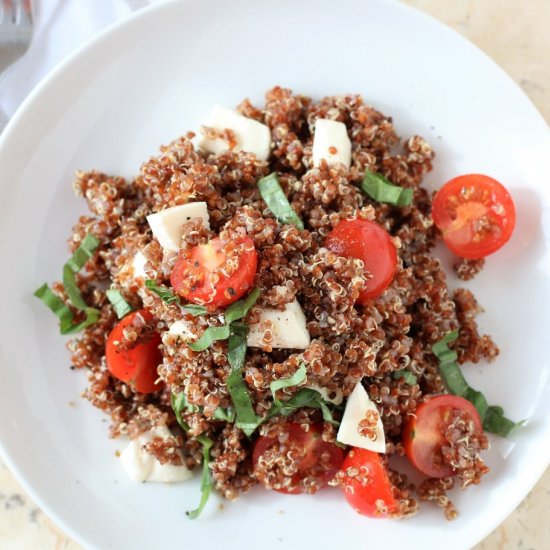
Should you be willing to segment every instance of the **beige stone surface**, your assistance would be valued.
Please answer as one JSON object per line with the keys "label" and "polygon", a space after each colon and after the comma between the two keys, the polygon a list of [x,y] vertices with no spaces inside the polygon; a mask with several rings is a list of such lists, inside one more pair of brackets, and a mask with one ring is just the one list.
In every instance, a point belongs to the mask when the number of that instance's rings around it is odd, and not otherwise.
{"label": "beige stone surface", "polygon": [[[407,4],[429,13],[453,28],[476,44],[498,63],[524,89],[546,118],[550,119],[550,0],[402,0]],[[18,549],[77,550],[81,547],[68,538],[41,511],[19,485],[6,467],[0,461],[0,548]],[[510,549],[543,550],[550,548],[550,472],[549,469],[525,500],[511,516],[479,545],[475,550],[506,550]]]}

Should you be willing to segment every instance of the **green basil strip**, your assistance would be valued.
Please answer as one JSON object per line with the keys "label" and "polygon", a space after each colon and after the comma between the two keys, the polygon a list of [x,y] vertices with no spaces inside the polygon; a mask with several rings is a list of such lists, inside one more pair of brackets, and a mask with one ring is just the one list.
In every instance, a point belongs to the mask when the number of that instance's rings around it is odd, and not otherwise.
{"label": "green basil strip", "polygon": [[301,408],[317,408],[321,410],[324,420],[338,426],[339,422],[334,419],[327,403],[322,398],[319,392],[310,388],[303,388],[290,399],[286,401],[281,401],[279,406],[275,402],[268,413],[268,419],[278,415],[287,416]]}
{"label": "green basil strip", "polygon": [[413,385],[417,383],[417,377],[409,371],[408,372],[405,368],[400,370],[394,371],[392,374],[392,378],[397,379],[402,378],[404,379],[406,384],[411,385]]}
{"label": "green basil strip", "polygon": [[99,240],[91,234],[87,234],[70,259],[63,265],[63,284],[68,297],[74,307],[82,311],[85,311],[89,308],[83,299],[79,288],[76,282],[75,276],[84,266],[87,261],[92,258],[99,245]]}
{"label": "green basil strip", "polygon": [[187,516],[191,519],[195,519],[199,517],[203,510],[209,498],[212,487],[213,484],[209,466],[210,462],[210,450],[213,445],[213,441],[207,437],[202,435],[197,437],[197,440],[203,445],[203,461],[201,481],[201,497],[199,505],[195,510],[189,511],[187,512]]}
{"label": "green basil strip", "polygon": [[207,308],[201,305],[191,304],[184,305],[182,309],[194,316],[198,316],[203,315],[208,313],[208,312]]}
{"label": "green basil strip", "polygon": [[[176,396],[172,393],[172,407],[177,416],[180,415],[178,422],[182,425],[181,413],[185,410],[186,412],[193,413],[199,412],[203,414],[203,407],[192,404],[189,403],[186,398],[184,392],[182,392]],[[230,407],[226,409],[219,407],[214,411],[212,418],[215,420],[220,420],[228,422],[234,422],[235,415],[234,410]]]}
{"label": "green basil strip", "polygon": [[178,423],[187,434],[190,428],[188,424],[184,421],[182,417],[182,413],[185,408],[186,404],[186,399],[183,391],[177,395],[173,393],[171,395],[171,405],[176,417]]}
{"label": "green basil strip", "polygon": [[233,322],[231,326],[231,332],[228,342],[228,360],[231,367],[231,371],[228,377],[227,382],[228,391],[231,397],[235,409],[236,419],[236,424],[248,437],[252,434],[262,421],[255,413],[249,391],[243,378],[243,369],[247,346],[246,341],[248,327],[243,323],[237,323]]}
{"label": "green basil strip", "polygon": [[81,323],[73,324],[74,314],[66,304],[51,290],[46,283],[34,292],[34,296],[40,299],[58,318],[60,322],[60,333],[64,335],[73,334],[78,332],[97,322],[100,314],[99,310],[87,307],[84,311],[86,315],[85,319]]}
{"label": "green basil strip", "polygon": [[302,383],[306,380],[307,376],[306,369],[305,365],[302,363],[296,372],[290,377],[273,381],[270,385],[270,390],[271,390],[274,402],[278,407],[282,406],[282,402],[276,397],[276,391],[287,388],[296,386]]}
{"label": "green basil strip", "polygon": [[245,317],[248,312],[256,302],[261,293],[261,289],[255,287],[248,295],[247,297],[232,304],[225,310],[225,322],[228,324],[241,319]]}
{"label": "green basil strip", "polygon": [[228,339],[230,334],[230,329],[229,325],[225,325],[220,327],[210,327],[206,329],[200,338],[196,341],[192,343],[187,343],[188,347],[197,352],[205,351],[212,343],[216,341]]}
{"label": "green basil strip", "polygon": [[432,346],[432,351],[440,362],[439,369],[443,380],[449,390],[452,394],[461,396],[474,404],[479,414],[482,421],[484,430],[505,437],[515,428],[519,427],[523,422],[515,423],[504,416],[504,410],[499,406],[490,406],[482,392],[476,390],[469,386],[457,362],[457,352],[448,348],[448,344],[456,340],[459,334],[457,329],[449,333],[442,339]]}
{"label": "green basil strip", "polygon": [[154,280],[146,279],[145,284],[146,288],[150,290],[154,293],[158,295],[164,302],[168,304],[174,303],[180,303],[180,299],[179,296],[174,294],[171,290],[166,287],[161,285],[157,285]]}
{"label": "green basil strip", "polygon": [[112,305],[118,318],[121,319],[131,312],[133,311],[133,309],[124,298],[119,290],[115,289],[109,289],[106,291],[106,295],[109,301]]}
{"label": "green basil strip", "polygon": [[374,200],[379,202],[388,203],[397,206],[407,206],[411,204],[413,197],[413,190],[409,188],[404,188],[393,184],[380,174],[366,170],[364,178],[361,185],[361,189]]}
{"label": "green basil strip", "polygon": [[279,183],[276,173],[272,173],[267,176],[259,180],[257,184],[261,195],[263,199],[274,216],[281,224],[293,224],[300,230],[304,229],[303,223],[291,206]]}

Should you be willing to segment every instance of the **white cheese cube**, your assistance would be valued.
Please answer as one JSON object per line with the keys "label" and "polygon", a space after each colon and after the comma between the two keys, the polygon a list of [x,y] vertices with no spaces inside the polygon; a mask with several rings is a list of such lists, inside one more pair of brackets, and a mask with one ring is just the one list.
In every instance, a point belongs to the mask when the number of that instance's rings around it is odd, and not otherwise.
{"label": "white cheese cube", "polygon": [[247,341],[247,345],[251,347],[262,347],[262,343],[264,332],[261,327],[262,323],[266,321],[270,321],[272,326],[272,339],[270,343],[272,348],[306,349],[309,345],[311,340],[307,328],[305,316],[297,300],[286,304],[284,311],[268,308],[264,309],[261,313],[259,323],[250,325]]}
{"label": "white cheese cube", "polygon": [[379,414],[375,430],[376,436],[373,440],[359,433],[359,424],[365,417],[368,410],[375,411],[378,413],[376,406],[369,398],[367,393],[360,381],[348,398],[342,421],[340,425],[336,439],[341,443],[381,453],[385,453],[385,437],[382,422]]}
{"label": "white cheese cube", "polygon": [[[330,390],[324,387],[322,387],[316,384],[311,384],[304,387],[312,389],[320,393],[323,399],[324,400],[332,403],[335,405],[340,405],[343,401],[343,393],[339,388],[335,391]],[[330,397],[333,392],[334,396]]]}
{"label": "white cheese cube", "polygon": [[[253,153],[261,160],[268,160],[271,148],[271,131],[267,126],[253,119],[241,115],[229,109],[219,106],[214,106],[204,126],[218,130],[230,129],[234,134],[236,142],[235,151],[243,151]],[[230,145],[227,140],[218,138],[211,139],[205,135],[200,140],[198,144],[201,149],[206,152],[216,154],[222,153],[230,149]]]}
{"label": "white cheese cube", "polygon": [[189,340],[194,338],[195,336],[191,330],[188,323],[184,320],[178,320],[173,323],[169,328],[168,333],[172,335],[176,335],[184,340]]}
{"label": "white cheese cube", "polygon": [[131,263],[132,273],[134,279],[141,278],[146,279],[146,275],[144,267],[148,260],[140,250],[134,256]]}
{"label": "white cheese cube", "polygon": [[[169,429],[165,426],[161,426],[142,434],[137,438],[131,441],[126,448],[120,455],[120,459],[123,467],[130,478],[138,482],[155,482],[168,483],[185,481],[194,475],[187,467],[184,462],[180,465],[162,464],[153,456],[144,449],[144,445],[150,441],[155,437],[167,438],[172,435]],[[183,459],[183,455],[179,451],[179,456]]]}
{"label": "white cheese cube", "polygon": [[205,202],[193,202],[182,205],[171,207],[154,214],[147,216],[147,220],[154,235],[165,250],[177,252],[180,249],[181,239],[183,232],[182,228],[185,223],[191,220],[200,218],[205,228],[210,230],[207,206]]}
{"label": "white cheese cube", "polygon": [[324,119],[318,119],[315,123],[314,137],[312,151],[313,166],[319,166],[321,160],[325,159],[330,167],[336,164],[342,164],[349,168],[351,164],[351,143],[344,123],[332,120]]}

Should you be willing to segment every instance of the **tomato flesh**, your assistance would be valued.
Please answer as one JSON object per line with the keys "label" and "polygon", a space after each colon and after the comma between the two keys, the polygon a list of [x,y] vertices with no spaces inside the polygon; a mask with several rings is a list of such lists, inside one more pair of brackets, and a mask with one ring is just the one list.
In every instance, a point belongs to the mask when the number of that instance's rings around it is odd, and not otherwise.
{"label": "tomato flesh", "polygon": [[163,387],[162,382],[157,382],[158,377],[157,368],[162,361],[162,354],[159,348],[161,341],[159,333],[149,330],[138,338],[137,343],[127,350],[116,342],[124,342],[124,329],[129,329],[133,327],[137,330],[153,320],[152,314],[146,310],[138,310],[124,317],[110,332],[106,345],[106,361],[108,369],[114,377],[134,387],[139,393],[151,393],[157,391]]}
{"label": "tomato flesh", "polygon": [[[256,478],[267,487],[285,494],[313,493],[333,479],[342,466],[343,460],[343,451],[336,444],[322,440],[322,424],[311,424],[306,432],[300,423],[286,423],[280,431],[277,438],[262,436],[258,438],[253,451],[253,465]],[[288,474],[287,457],[289,453],[298,457],[292,474]]]}
{"label": "tomato flesh", "polygon": [[342,220],[336,226],[326,237],[325,246],[333,252],[341,256],[355,258],[362,260],[366,270],[373,277],[367,280],[366,289],[361,292],[357,302],[364,305],[370,300],[379,296],[389,286],[395,274],[397,263],[397,252],[388,232],[375,222],[362,219]]}
{"label": "tomato flesh", "polygon": [[379,454],[365,449],[357,448],[352,448],[344,461],[343,468],[344,475],[342,479],[341,486],[347,501],[358,513],[374,518],[384,518],[397,511],[397,502],[393,494],[392,485],[385,467]]}
{"label": "tomato flesh", "polygon": [[245,236],[231,242],[225,241],[218,237],[211,240],[205,244],[198,245],[186,251],[182,251],[172,271],[170,279],[172,286],[176,292],[190,302],[217,307],[224,307],[234,302],[243,296],[252,288],[257,267],[257,259],[258,255],[253,242],[249,237]]}
{"label": "tomato flesh", "polygon": [[432,217],[435,224],[442,233],[444,241],[450,250],[459,256],[471,259],[480,259],[497,251],[510,239],[515,225],[516,216],[514,203],[508,191],[497,181],[485,175],[471,174],[457,177],[446,183],[436,194],[432,204]]}
{"label": "tomato flesh", "polygon": [[453,470],[451,466],[443,461],[441,450],[442,445],[448,444],[445,437],[445,431],[449,424],[449,418],[452,411],[465,411],[473,421],[476,434],[483,434],[482,423],[478,411],[471,402],[459,396],[447,395],[439,395],[419,405],[414,414],[409,416],[403,430],[402,437],[406,455],[415,467],[425,475],[435,478],[447,477],[453,475]]}

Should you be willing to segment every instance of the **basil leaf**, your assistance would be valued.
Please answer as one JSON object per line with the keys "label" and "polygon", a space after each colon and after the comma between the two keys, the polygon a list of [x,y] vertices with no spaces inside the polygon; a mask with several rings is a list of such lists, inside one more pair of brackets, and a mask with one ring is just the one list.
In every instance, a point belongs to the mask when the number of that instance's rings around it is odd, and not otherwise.
{"label": "basil leaf", "polygon": [[226,409],[222,408],[223,407],[219,407],[215,409],[212,418],[215,420],[219,420],[228,422],[233,423],[235,420],[235,411],[231,406]]}
{"label": "basil leaf", "polygon": [[159,285],[158,286],[154,280],[146,279],[145,284],[146,288],[150,290],[154,293],[158,295],[164,302],[168,304],[175,303],[180,303],[180,299],[179,296],[174,294],[171,290],[164,286]]}
{"label": "basil leaf", "polygon": [[197,437],[197,440],[203,445],[203,460],[201,482],[201,497],[199,505],[197,509],[186,512],[187,516],[191,519],[195,519],[199,517],[205,506],[209,498],[212,486],[212,480],[209,467],[210,461],[210,450],[213,445],[213,441],[207,437],[202,435]]}
{"label": "basil leaf", "polygon": [[[171,398],[172,408],[173,408],[179,423],[182,425],[183,419],[181,418],[181,414],[184,410],[187,412],[194,413],[198,412],[203,413],[203,407],[192,404],[189,403],[186,398],[184,392],[179,393],[177,396],[173,393]],[[229,422],[234,422],[235,412],[230,406],[227,410],[219,406],[214,412],[212,416],[213,420],[221,420]]]}
{"label": "basil leaf", "polygon": [[270,383],[270,390],[271,390],[274,402],[278,407],[282,406],[282,402],[276,398],[276,392],[279,390],[290,387],[296,386],[305,381],[307,377],[306,368],[304,364],[302,363],[296,372],[291,376],[287,378],[276,380]]}
{"label": "basil leaf", "polygon": [[216,341],[228,339],[230,333],[230,329],[229,325],[225,325],[220,327],[210,327],[206,329],[200,338],[196,341],[192,343],[187,343],[188,347],[197,352],[203,351],[207,349],[212,343]]}
{"label": "basil leaf", "polygon": [[400,370],[394,371],[392,374],[392,378],[397,379],[402,378],[404,379],[406,384],[411,385],[413,385],[417,383],[417,377],[409,371],[408,372],[405,368]]}
{"label": "basil leaf", "polygon": [[186,403],[184,392],[182,392],[176,395],[172,391],[171,396],[171,405],[174,412],[179,425],[180,425],[185,432],[188,432],[190,428],[188,424],[184,421],[181,415],[185,407]]}
{"label": "basil leaf", "polygon": [[208,312],[207,308],[201,305],[191,304],[190,304],[183,306],[183,309],[187,312],[194,316],[198,316],[203,315],[208,313]]}
{"label": "basil leaf", "polygon": [[248,328],[244,323],[237,323],[233,322],[231,326],[231,332],[228,343],[228,360],[232,369],[227,380],[227,387],[235,408],[236,420],[236,424],[248,437],[252,434],[262,421],[255,413],[249,391],[243,378],[243,369],[247,346],[246,339]]}
{"label": "basil leaf", "polygon": [[516,423],[505,417],[503,408],[499,406],[490,406],[487,401],[483,393],[469,386],[457,362],[457,352],[448,348],[448,344],[456,340],[459,334],[457,329],[449,333],[437,343],[432,346],[432,351],[439,361],[439,368],[441,376],[445,384],[451,393],[462,397],[473,403],[477,410],[482,421],[484,430],[505,437],[515,428],[519,427],[523,422]]}
{"label": "basil leaf", "polygon": [[106,291],[106,295],[109,301],[112,305],[116,313],[118,318],[121,319],[134,310],[126,301],[119,290],[115,289],[109,289]]}
{"label": "basil leaf", "polygon": [[309,388],[303,388],[290,399],[286,401],[281,401],[279,406],[275,402],[268,413],[268,419],[278,415],[287,416],[291,414],[300,408],[317,408],[321,410],[325,421],[329,422],[335,425],[339,425],[339,422],[334,419],[327,403],[323,400],[321,395],[316,390]]}
{"label": "basil leaf", "polygon": [[413,190],[409,188],[404,188],[393,184],[383,176],[381,174],[366,170],[364,178],[361,185],[361,189],[374,200],[379,202],[388,203],[397,206],[407,206],[411,204],[413,196]]}
{"label": "basil leaf", "polygon": [[99,240],[91,234],[87,234],[70,259],[63,265],[63,284],[68,297],[74,307],[82,311],[86,311],[88,307],[82,297],[81,292],[77,284],[75,275],[82,269],[87,261],[93,256],[99,245]]}
{"label": "basil leaf", "polygon": [[261,293],[261,289],[255,287],[248,295],[247,297],[232,304],[225,310],[225,322],[228,324],[241,319],[245,317],[248,312],[256,302]]}
{"label": "basil leaf", "polygon": [[73,324],[74,314],[66,304],[51,290],[46,283],[34,292],[34,296],[40,299],[58,318],[60,322],[60,333],[64,335],[74,334],[96,323],[100,314],[99,310],[87,307],[84,311],[86,315],[85,319],[81,323]]}
{"label": "basil leaf", "polygon": [[257,184],[261,195],[263,199],[274,216],[281,224],[293,224],[300,230],[304,229],[303,223],[292,208],[279,183],[276,173],[272,173],[267,176],[259,180]]}

